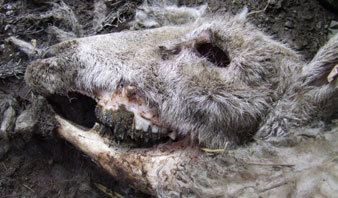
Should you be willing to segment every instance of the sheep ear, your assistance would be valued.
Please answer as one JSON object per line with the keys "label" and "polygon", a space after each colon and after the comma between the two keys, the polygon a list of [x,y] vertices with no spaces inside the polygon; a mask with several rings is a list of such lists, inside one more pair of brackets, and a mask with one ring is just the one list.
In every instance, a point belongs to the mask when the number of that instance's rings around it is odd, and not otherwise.
{"label": "sheep ear", "polygon": [[334,37],[329,40],[327,44],[322,47],[317,53],[311,62],[304,67],[303,70],[303,76],[304,76],[306,80],[308,85],[320,86],[323,85],[333,83],[337,80],[335,80],[338,76],[338,35],[337,33]]}
{"label": "sheep ear", "polygon": [[242,11],[238,13],[235,17],[237,20],[244,21],[246,20],[248,13],[248,8],[245,6],[242,10]]}

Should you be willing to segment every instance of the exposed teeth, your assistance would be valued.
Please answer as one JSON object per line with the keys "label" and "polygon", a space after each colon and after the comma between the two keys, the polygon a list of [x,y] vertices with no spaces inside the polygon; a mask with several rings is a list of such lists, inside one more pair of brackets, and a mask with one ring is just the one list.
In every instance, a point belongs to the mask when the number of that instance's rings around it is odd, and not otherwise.
{"label": "exposed teeth", "polygon": [[135,129],[138,130],[148,131],[148,128],[152,125],[150,121],[148,120],[146,120],[139,115],[134,113],[134,119]]}
{"label": "exposed teeth", "polygon": [[167,129],[156,124],[158,122],[156,118],[156,111],[153,109],[148,107],[143,99],[137,91],[135,87],[128,86],[125,88],[120,88],[114,93],[103,92],[98,95],[98,104],[96,108],[96,115],[99,120],[105,124],[113,128],[114,136],[120,139],[124,139],[126,135],[127,135],[133,139],[142,139],[147,142],[150,139],[158,139],[163,136],[167,133]]}
{"label": "exposed teeth", "polygon": [[175,140],[177,136],[177,132],[175,131],[168,134],[168,136],[173,140]]}

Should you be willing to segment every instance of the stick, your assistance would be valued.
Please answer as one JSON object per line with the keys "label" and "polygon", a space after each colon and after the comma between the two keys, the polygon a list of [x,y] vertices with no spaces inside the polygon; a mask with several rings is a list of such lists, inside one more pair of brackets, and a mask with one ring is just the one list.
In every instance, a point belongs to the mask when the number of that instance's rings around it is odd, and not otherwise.
{"label": "stick", "polygon": [[35,193],[35,190],[34,190],[28,186],[24,184],[22,184],[22,185],[34,193]]}
{"label": "stick", "polygon": [[244,162],[247,164],[251,165],[255,165],[270,166],[283,166],[292,167],[296,165],[294,164],[287,164],[273,163],[267,163],[253,162]]}

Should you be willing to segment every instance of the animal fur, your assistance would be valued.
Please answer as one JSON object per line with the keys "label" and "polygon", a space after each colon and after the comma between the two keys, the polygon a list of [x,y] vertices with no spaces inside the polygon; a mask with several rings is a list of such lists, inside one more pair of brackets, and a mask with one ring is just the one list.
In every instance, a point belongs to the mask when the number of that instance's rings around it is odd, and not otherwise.
{"label": "animal fur", "polygon": [[[217,155],[201,154],[197,147],[176,148],[167,152],[160,146],[138,153],[139,149],[130,149],[122,153],[119,146],[96,142],[92,135],[87,142],[84,136],[68,133],[69,128],[63,132],[76,140],[75,145],[82,141],[86,142],[89,152],[94,151],[100,154],[91,156],[95,159],[107,159],[103,166],[116,173],[119,180],[133,179],[134,187],[161,197],[334,197],[338,194],[337,135],[337,123],[323,127],[309,129],[307,125],[328,117],[336,110],[337,80],[328,81],[327,77],[338,63],[338,35],[332,38],[317,54],[311,62],[304,62],[296,52],[259,31],[246,20],[246,10],[236,16],[204,14],[190,18],[182,25],[173,20],[165,26],[154,29],[116,33],[66,41],[51,47],[45,53],[45,58],[34,61],[27,69],[26,80],[34,91],[43,95],[58,94],[64,95],[73,90],[93,97],[101,91],[114,92],[120,86],[131,85],[137,87],[149,105],[157,109],[160,121],[184,135],[190,135],[195,142],[211,147],[223,147],[228,141],[234,145],[255,137],[255,141]],[[205,53],[205,47],[213,52],[214,45],[230,58],[230,64],[226,65],[219,61],[224,59]],[[118,151],[119,158],[100,152],[102,147]],[[193,151],[199,154],[198,158],[189,156]],[[146,182],[149,177],[153,179],[151,184]],[[270,139],[262,141],[263,136]],[[85,135],[92,134],[84,131]]]}
{"label": "animal fur", "polygon": [[[46,58],[37,60],[28,67],[25,78],[27,82],[34,91],[44,95],[57,94],[67,95],[72,90],[92,96],[101,91],[113,92],[121,85],[132,85],[141,91],[148,104],[156,107],[160,122],[183,135],[190,135],[192,139],[202,145],[212,148],[222,148],[229,142],[234,145],[248,141],[254,136],[261,137],[287,134],[288,128],[301,126],[308,123],[317,117],[329,116],[332,111],[333,98],[337,93],[335,86],[323,80],[338,61],[338,36],[334,37],[317,55],[310,63],[305,63],[297,53],[285,45],[273,40],[249,23],[246,19],[247,9],[235,16],[229,15],[207,15],[181,25],[171,25],[153,29],[136,31],[129,31],[89,37],[66,41],[51,47],[46,54]],[[213,62],[197,50],[204,44],[218,47],[230,58],[230,63],[224,67],[220,67],[217,59]]]}

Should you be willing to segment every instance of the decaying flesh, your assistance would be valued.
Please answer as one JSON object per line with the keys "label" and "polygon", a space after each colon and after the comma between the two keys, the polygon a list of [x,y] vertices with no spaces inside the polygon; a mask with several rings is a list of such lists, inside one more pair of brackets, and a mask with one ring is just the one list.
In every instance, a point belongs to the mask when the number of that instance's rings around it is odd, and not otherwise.
{"label": "decaying flesh", "polygon": [[[316,55],[311,62],[305,63],[299,55],[287,46],[273,40],[259,31],[245,20],[246,11],[236,15],[198,17],[195,21],[188,21],[183,25],[172,25],[148,30],[123,32],[71,40],[50,47],[44,58],[34,61],[27,69],[25,79],[34,92],[47,96],[55,94],[66,95],[70,92],[79,92],[96,100],[98,104],[97,114],[102,123],[115,127],[117,117],[129,125],[120,134],[137,134],[133,130],[144,129],[149,139],[149,134],[169,135],[173,131],[184,137],[191,138],[191,145],[180,141],[145,149],[138,148],[128,149],[110,142],[98,135],[94,129],[84,131],[56,115],[59,125],[58,134],[85,152],[112,174],[121,180],[126,179],[135,188],[154,195],[168,197],[279,197],[331,196],[337,194],[338,179],[336,158],[337,152],[334,142],[338,140],[336,131],[310,133],[307,128],[303,133],[294,129],[331,116],[337,106],[337,92],[335,80],[327,80],[328,75],[338,63],[338,35],[332,38]],[[228,144],[237,145],[250,141],[251,143],[219,155],[210,157],[206,154],[200,154],[194,145],[221,148]],[[128,92],[137,94],[136,100]]]}
{"label": "decaying flesh", "polygon": [[120,145],[111,145],[110,141],[100,136],[98,131],[100,127],[96,125],[90,130],[81,129],[73,125],[59,116],[56,116],[56,119],[59,124],[57,131],[60,136],[74,145],[89,156],[96,162],[98,163],[112,175],[118,178],[123,182],[127,183],[136,188],[142,189],[143,192],[155,195],[156,193],[156,189],[162,185],[171,183],[174,178],[173,171],[177,171],[185,164],[190,163],[194,163],[199,152],[198,148],[194,147],[189,147],[185,144],[181,142],[175,143],[174,145],[166,146],[165,145],[150,149],[142,149],[132,150],[128,147],[124,148]]}

